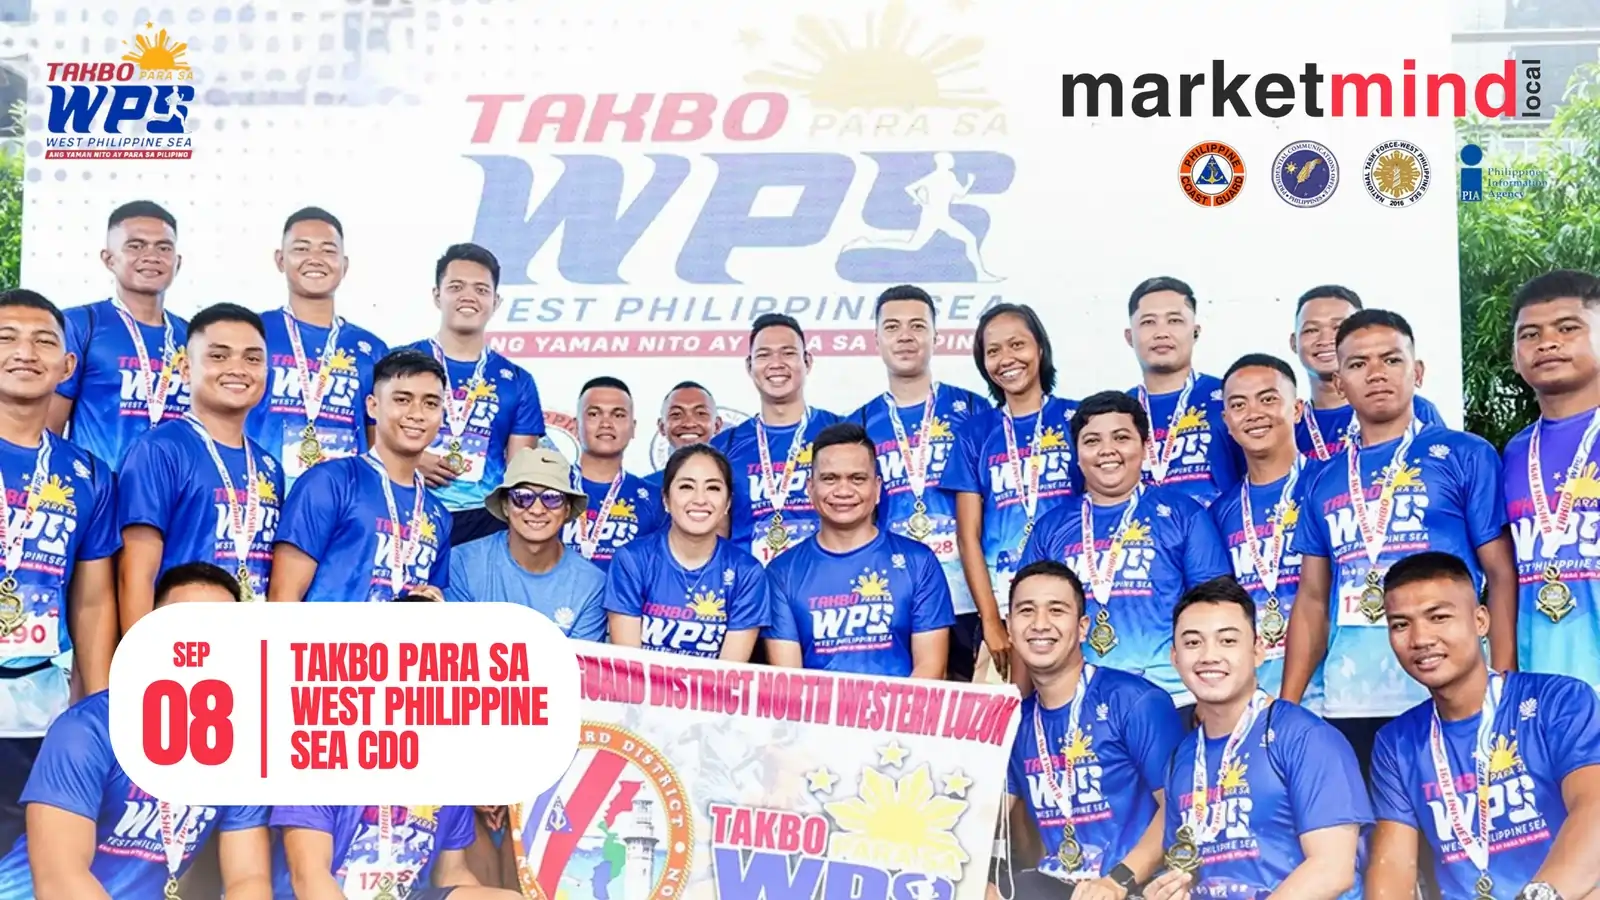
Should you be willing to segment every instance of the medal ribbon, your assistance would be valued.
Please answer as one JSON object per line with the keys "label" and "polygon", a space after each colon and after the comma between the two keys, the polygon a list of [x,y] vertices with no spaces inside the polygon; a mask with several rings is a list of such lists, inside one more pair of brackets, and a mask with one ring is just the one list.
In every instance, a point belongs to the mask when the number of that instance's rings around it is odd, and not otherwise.
{"label": "medal ribbon", "polygon": [[[1209,774],[1206,759],[1206,737],[1202,728],[1197,730],[1192,783],[1192,808],[1185,816],[1194,832],[1197,845],[1207,843],[1220,834],[1224,825],[1225,806],[1219,797],[1214,806],[1209,799]],[[1245,737],[1249,734],[1260,715],[1274,700],[1264,691],[1258,690],[1233,730],[1224,746],[1219,766],[1218,786]]]}
{"label": "medal ribbon", "polygon": [[1093,598],[1104,607],[1109,605],[1115,580],[1116,571],[1122,557],[1124,537],[1131,524],[1144,492],[1142,486],[1135,490],[1112,535],[1110,545],[1104,557],[1098,557],[1093,528],[1092,505],[1087,495],[1082,500],[1080,517],[1081,533],[1080,567],[1088,579]]}
{"label": "medal ribbon", "polygon": [[1566,479],[1559,491],[1556,511],[1553,518],[1543,475],[1540,454],[1543,417],[1535,423],[1529,440],[1527,468],[1531,498],[1539,531],[1547,538],[1556,534],[1564,534],[1576,497],[1572,487],[1586,464],[1600,429],[1600,408],[1592,414],[1567,470]]}
{"label": "medal ribbon", "polygon": [[1325,462],[1331,459],[1331,452],[1323,436],[1315,414],[1315,407],[1307,405],[1305,415],[1308,431],[1313,447],[1313,455],[1319,461]]}
{"label": "medal ribbon", "polygon": [[1253,568],[1268,596],[1275,596],[1287,536],[1286,513],[1303,466],[1303,458],[1298,455],[1288,475],[1276,506],[1269,549],[1264,560],[1259,545],[1250,496],[1251,492],[1248,477],[1241,483],[1241,513],[1245,534],[1245,542]]}
{"label": "medal ribbon", "polygon": [[771,503],[774,516],[782,516],[790,490],[791,478],[797,464],[798,458],[806,443],[804,435],[809,419],[809,407],[806,407],[796,427],[787,452],[781,479],[778,485],[773,484],[774,468],[764,425],[758,414],[755,424],[760,468],[763,486]]}
{"label": "medal ribbon", "polygon": [[[1038,703],[1033,708],[1033,725],[1035,730],[1036,744],[1045,781],[1068,827],[1073,826],[1073,802],[1075,795],[1075,762],[1068,752],[1063,751],[1064,760],[1061,777],[1057,778]],[[1082,669],[1078,686],[1070,705],[1066,739],[1069,743],[1074,739],[1079,727],[1081,712],[1092,679],[1097,669],[1093,664],[1085,664]]]}
{"label": "medal ribbon", "polygon": [[1502,675],[1491,670],[1478,725],[1476,743],[1476,830],[1467,823],[1462,801],[1456,790],[1436,705],[1433,711],[1430,733],[1430,749],[1440,794],[1453,835],[1482,876],[1488,873],[1491,838],[1489,817],[1490,775],[1494,717],[1504,686]]}
{"label": "medal ribbon", "polygon": [[185,417],[204,442],[225,490],[229,516],[227,532],[234,549],[238,564],[248,570],[249,557],[261,522],[262,503],[254,459],[247,438],[243,448],[246,470],[245,505],[239,503],[231,475],[214,440],[199,419],[191,413]]}
{"label": "medal ribbon", "polygon": [[626,473],[620,469],[610,485],[591,527],[587,515],[581,516],[578,521],[579,539],[579,549],[585,559],[592,559],[597,550],[603,528],[609,522],[612,508],[620,491]]}
{"label": "medal ribbon", "polygon": [[1393,499],[1400,473],[1406,464],[1406,455],[1420,427],[1420,422],[1413,418],[1383,474],[1375,519],[1369,519],[1364,482],[1359,461],[1360,442],[1353,433],[1348,437],[1345,452],[1348,461],[1347,470],[1350,503],[1362,536],[1364,547],[1371,566],[1376,567],[1387,539],[1388,526],[1393,512]]}
{"label": "medal ribbon", "polygon": [[314,426],[319,416],[332,375],[331,366],[332,359],[337,351],[337,341],[343,325],[343,318],[335,316],[319,358],[319,367],[315,377],[311,375],[298,321],[286,306],[282,311],[301,387],[301,397],[307,423]]}
{"label": "medal ribbon", "polygon": [[907,480],[915,500],[921,502],[926,489],[928,469],[931,461],[930,431],[938,389],[936,382],[931,385],[929,395],[925,403],[914,446],[909,440],[895,401],[891,394],[885,392],[884,397],[899,452],[905,461]]}
{"label": "medal ribbon", "polygon": [[449,373],[449,365],[442,348],[436,340],[430,339],[430,344],[434,357],[445,371],[446,421],[450,437],[459,440],[464,434],[472,412],[476,409],[478,401],[473,392],[483,381],[485,368],[489,357],[487,344],[481,351],[471,376],[465,385],[464,396],[458,402]]}
{"label": "medal ribbon", "polygon": [[[1023,478],[1020,453],[1012,414],[1008,408],[1003,410],[1002,423],[1005,440],[1008,466],[1018,491],[1029,525],[1034,521],[1037,506],[1042,465],[1042,441],[1044,416],[1048,401],[1044,401],[1036,415],[1028,460],[1028,478]],[[1023,543],[1027,542],[1025,533]]]}
{"label": "medal ribbon", "polygon": [[8,578],[14,577],[22,562],[23,550],[29,531],[28,527],[39,503],[41,492],[48,479],[48,470],[52,452],[52,435],[47,431],[41,434],[41,443],[36,455],[34,468],[26,495],[24,516],[14,527],[11,522],[11,509],[3,481],[0,475],[0,547],[3,547],[5,574]]}
{"label": "medal ribbon", "polygon": [[140,382],[145,390],[145,401],[151,426],[160,422],[164,414],[169,393],[173,386],[176,374],[173,370],[176,353],[174,342],[174,327],[172,317],[163,310],[164,332],[160,376],[152,375],[150,368],[151,359],[139,324],[120,298],[112,297],[113,303],[131,338],[139,366]]}
{"label": "medal ribbon", "polygon": [[[1156,485],[1163,483],[1177,448],[1177,424],[1188,407],[1188,400],[1198,380],[1192,369],[1179,395],[1174,409],[1169,417],[1159,454],[1153,441],[1146,442],[1146,464]],[[1137,391],[1138,399],[1153,427],[1153,419],[1148,393],[1141,385]]]}
{"label": "medal ribbon", "polygon": [[[424,501],[426,485],[420,471],[414,472],[414,504],[410,521],[404,525],[399,521],[393,489],[385,467],[374,449],[367,454],[365,458],[379,476],[389,518],[394,532],[390,550],[390,582],[394,596],[399,596],[404,590],[406,577],[405,566],[419,548],[421,537],[418,522],[424,518]],[[402,533],[410,531],[410,538],[402,541]]]}
{"label": "medal ribbon", "polygon": [[393,808],[388,805],[381,805],[378,810],[378,836],[377,841],[379,886],[385,876],[394,880],[394,892],[398,895],[399,888],[397,875],[392,870],[393,846]]}
{"label": "medal ribbon", "polygon": [[164,800],[158,802],[160,833],[169,879],[176,880],[184,859],[191,821],[199,818],[189,815],[189,808],[185,807],[183,828],[177,829],[172,804]]}

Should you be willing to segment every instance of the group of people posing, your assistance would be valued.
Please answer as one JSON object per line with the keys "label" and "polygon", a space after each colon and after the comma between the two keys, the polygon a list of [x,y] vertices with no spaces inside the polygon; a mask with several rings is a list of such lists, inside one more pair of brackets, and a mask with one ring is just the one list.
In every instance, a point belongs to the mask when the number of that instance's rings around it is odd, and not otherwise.
{"label": "group of people posing", "polygon": [[874,308],[886,390],[844,416],[808,405],[804,389],[814,361],[800,323],[771,313],[752,322],[746,367],[762,402],[757,416],[725,430],[709,389],[687,381],[668,391],[656,426],[674,450],[661,472],[637,476],[621,464],[637,425],[630,387],[611,376],[590,379],[578,396],[578,460],[549,448],[535,376],[488,347],[484,334],[500,303],[498,261],[475,244],[451,246],[436,264],[437,335],[397,349],[336,314],[334,296],[348,268],[340,221],[315,207],[289,216],[276,257],[289,302],[267,314],[219,303],[180,320],[163,303],[180,263],[176,220],[145,200],[113,212],[101,258],[117,284],[110,300],[63,310],[27,289],[0,293],[0,756],[0,843],[0,898],[199,896],[488,900],[515,896],[502,808],[176,808],[131,786],[108,749],[106,679],[117,638],[158,604],[186,600],[519,602],[541,610],[573,638],[703,657],[896,677],[1013,680],[1027,696],[1008,774],[1014,862],[991,873],[997,894],[1022,898],[1345,897],[1583,898],[1599,883],[1600,739],[1600,614],[1591,591],[1600,507],[1600,280],[1562,270],[1529,281],[1515,300],[1516,368],[1539,397],[1542,417],[1500,453],[1480,437],[1449,428],[1425,399],[1412,325],[1335,284],[1302,295],[1288,341],[1310,386],[1304,403],[1295,367],[1271,354],[1246,354],[1217,378],[1194,369],[1197,298],[1182,280],[1150,278],[1129,295],[1126,337],[1144,373],[1136,388],[1061,399],[1051,339],[1030,307],[1000,303],[982,313],[972,349],[988,398],[935,379],[936,303],[914,285],[887,289]]}

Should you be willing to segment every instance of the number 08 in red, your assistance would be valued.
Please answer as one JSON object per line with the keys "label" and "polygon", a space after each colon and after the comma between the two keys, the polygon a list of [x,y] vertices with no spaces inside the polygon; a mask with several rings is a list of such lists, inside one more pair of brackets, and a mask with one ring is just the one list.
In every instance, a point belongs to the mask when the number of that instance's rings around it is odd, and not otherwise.
{"label": "number 08 in red", "polygon": [[234,744],[233,724],[230,717],[234,706],[233,690],[223,680],[209,679],[197,682],[187,690],[175,680],[159,680],[148,684],[143,697],[143,751],[148,762],[161,766],[173,766],[190,757],[200,765],[215,766],[224,764],[231,758]]}

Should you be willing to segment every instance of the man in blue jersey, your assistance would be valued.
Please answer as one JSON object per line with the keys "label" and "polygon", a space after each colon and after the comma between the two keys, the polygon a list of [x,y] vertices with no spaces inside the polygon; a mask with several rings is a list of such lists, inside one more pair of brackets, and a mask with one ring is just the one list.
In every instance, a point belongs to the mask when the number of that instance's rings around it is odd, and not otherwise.
{"label": "man in blue jersey", "polygon": [[[1275,697],[1280,690],[1288,622],[1299,578],[1300,556],[1290,550],[1301,513],[1302,476],[1306,462],[1295,446],[1296,379],[1291,365],[1269,354],[1247,354],[1231,365],[1224,377],[1223,419],[1234,442],[1242,449],[1246,462],[1245,479],[1226,488],[1209,509],[1230,555],[1232,575],[1249,591],[1258,611],[1257,633],[1262,640],[1265,660],[1257,676],[1262,688]],[[1309,690],[1301,703],[1315,710],[1321,701]]]}
{"label": "man in blue jersey", "polygon": [[448,581],[451,519],[442,503],[428,493],[420,468],[421,456],[434,441],[443,418],[445,376],[441,364],[422,351],[403,349],[390,352],[374,368],[374,392],[367,400],[367,414],[376,421],[373,449],[364,455],[329,461],[308,470],[286,501],[275,540],[269,601],[386,602],[408,592],[428,595],[441,602]]}
{"label": "man in blue jersey", "polygon": [[1263,650],[1255,631],[1256,611],[1248,593],[1229,575],[1185,591],[1173,614],[1173,663],[1196,698],[1199,728],[1185,736],[1176,748],[1165,785],[1164,872],[1144,889],[1145,900],[1176,900],[1188,897],[1287,897],[1323,900],[1360,895],[1357,886],[1361,834],[1373,821],[1365,785],[1350,745],[1336,729],[1300,706],[1270,697],[1255,680]]}
{"label": "man in blue jersey", "polygon": [[[697,381],[683,381],[673,386],[664,399],[657,425],[658,434],[667,441],[667,455],[683,447],[708,442],[723,429],[723,422],[711,391]],[[663,471],[659,470],[646,476],[644,480],[659,492],[663,489]]]}
{"label": "man in blue jersey", "polygon": [[1207,506],[1223,488],[1236,483],[1238,465],[1221,422],[1221,382],[1213,376],[1200,374],[1193,367],[1193,351],[1202,330],[1196,322],[1197,301],[1188,283],[1166,276],[1147,279],[1134,289],[1128,301],[1129,328],[1124,330],[1125,341],[1133,349],[1143,374],[1143,383],[1129,392],[1141,405],[1153,431],[1145,451],[1144,468],[1146,483],[1175,488]]}
{"label": "man in blue jersey", "polygon": [[1013,820],[1031,824],[1038,832],[1043,854],[1036,867],[1016,873],[1016,900],[1123,900],[1158,871],[1162,855],[1163,784],[1173,750],[1184,732],[1167,693],[1139,676],[1085,662],[1080,645],[1089,631],[1082,583],[1069,566],[1042,559],[1024,566],[1011,581],[1008,624],[1019,663],[1027,670],[1034,692],[1023,701],[1019,727],[1008,767],[1006,803]]}
{"label": "man in blue jersey", "polygon": [[753,554],[765,565],[815,533],[819,518],[807,499],[806,485],[812,465],[810,443],[823,428],[839,420],[838,414],[808,406],[803,390],[813,362],[800,324],[788,315],[769,313],[758,316],[751,327],[746,367],[761,399],[761,410],[756,416],[716,435],[711,443],[730,460],[733,478],[732,505],[728,535],[735,547]]}
{"label": "man in blue jersey", "polygon": [[269,452],[245,435],[245,421],[262,396],[267,377],[265,331],[260,315],[233,304],[218,304],[201,311],[191,321],[182,373],[193,394],[193,408],[183,419],[165,423],[140,436],[129,448],[118,484],[118,519],[124,545],[119,565],[119,599],[124,633],[152,609],[154,587],[162,572],[181,563],[199,559],[223,566],[237,579],[246,600],[265,599],[283,487],[283,472]]}
{"label": "man in blue jersey", "polygon": [[[1352,408],[1338,389],[1335,379],[1338,369],[1336,338],[1340,324],[1352,314],[1364,308],[1360,297],[1347,287],[1329,284],[1311,288],[1298,298],[1294,333],[1290,335],[1289,344],[1310,380],[1311,400],[1309,406],[1302,406],[1296,426],[1296,439],[1299,452],[1319,462],[1326,462],[1343,451],[1353,413]],[[1442,416],[1433,404],[1420,395],[1413,395],[1413,408],[1416,418],[1425,424],[1444,424]]]}
{"label": "man in blue jersey", "polygon": [[520,900],[519,892],[481,886],[466,860],[466,850],[475,838],[472,807],[462,806],[278,806],[271,811],[271,826],[282,835],[282,856],[286,874],[279,870],[279,897],[301,900],[338,900],[345,897],[404,898],[420,900]]}
{"label": "man in blue jersey", "polygon": [[290,215],[285,223],[280,246],[274,253],[274,263],[285,276],[288,300],[283,308],[263,314],[269,358],[269,382],[265,395],[250,417],[248,434],[281,461],[288,490],[306,469],[325,460],[358,455],[370,446],[364,403],[372,387],[372,365],[388,351],[385,343],[370,331],[345,320],[335,312],[335,295],[349,267],[341,221],[323,209],[309,206]]}
{"label": "man in blue jersey", "polygon": [[528,371],[488,346],[486,331],[501,301],[497,290],[501,267],[493,254],[477,244],[451,245],[436,263],[433,297],[442,317],[437,335],[408,346],[430,353],[446,370],[445,423],[419,465],[433,493],[452,513],[451,544],[458,545],[505,530],[505,523],[486,510],[483,500],[502,478],[509,458],[521,449],[535,447],[545,432],[544,415],[536,383]]}
{"label": "man in blue jersey", "polygon": [[874,444],[859,424],[842,421],[823,430],[814,442],[813,470],[808,488],[810,500],[819,515],[820,528],[813,538],[775,560],[767,569],[774,592],[774,610],[766,636],[772,643],[768,659],[779,665],[895,677],[944,678],[948,653],[949,629],[954,623],[949,586],[935,554],[920,541],[878,527],[877,505],[881,486]]}
{"label": "man in blue jersey", "polygon": [[1380,729],[1372,762],[1372,786],[1378,823],[1372,836],[1365,896],[1371,900],[1405,900],[1414,896],[1419,876],[1419,840],[1432,851],[1431,873],[1443,897],[1482,900],[1553,900],[1590,897],[1600,880],[1600,702],[1588,684],[1568,676],[1492,671],[1484,662],[1480,644],[1491,628],[1489,612],[1479,601],[1475,574],[1452,552],[1423,552],[1397,562],[1385,575],[1385,605],[1390,646],[1404,670],[1427,690],[1428,698]]}
{"label": "man in blue jersey", "polygon": [[111,299],[67,309],[67,349],[79,362],[58,387],[50,411],[50,431],[65,436],[118,470],[131,440],[165,420],[179,417],[189,408],[188,392],[179,373],[181,349],[186,342],[186,321],[167,312],[163,302],[182,261],[177,251],[176,219],[166,209],[151,201],[134,201],[116,208],[109,217],[106,245],[99,257],[116,282]]}
{"label": "man in blue jersey", "polygon": [[[0,862],[0,896],[52,900],[148,900],[159,896],[174,897],[180,881],[213,833],[217,833],[220,882],[229,899],[268,900],[272,895],[268,808],[256,806],[181,806],[150,796],[132,783],[116,759],[109,734],[109,695],[103,688],[78,702],[51,726],[22,798],[27,808],[27,833]],[[156,606],[185,602],[231,602],[239,599],[239,586],[225,570],[202,561],[169,568],[155,590]]]}
{"label": "man in blue jersey", "polygon": [[1143,484],[1141,468],[1150,434],[1143,407],[1131,395],[1108,390],[1085,399],[1071,419],[1071,436],[1083,474],[1085,493],[1079,502],[1058,506],[1034,527],[1022,556],[1023,566],[1040,559],[1062,562],[1074,568],[1089,590],[1084,613],[1092,620],[1087,635],[1091,661],[1143,676],[1168,692],[1180,708],[1194,703],[1170,662],[1171,630],[1165,626],[1177,597],[1196,584],[1232,571],[1220,537],[1204,506],[1175,487]]}
{"label": "man in blue jersey", "polygon": [[1515,547],[1519,586],[1517,663],[1521,670],[1572,675],[1600,689],[1600,609],[1597,604],[1600,569],[1595,538],[1600,526],[1600,399],[1600,279],[1586,273],[1564,270],[1539,276],[1523,286],[1513,299],[1514,366],[1538,399],[1541,418],[1506,444],[1502,465],[1505,505]]}
{"label": "man in blue jersey", "polygon": [[23,830],[24,810],[18,801],[47,727],[70,706],[72,666],[86,694],[105,690],[118,633],[113,556],[119,547],[112,473],[108,465],[77,446],[48,432],[46,424],[56,387],[71,373],[75,362],[65,348],[66,321],[60,309],[38,293],[19,289],[0,293],[0,482],[0,520],[6,527],[0,538],[0,674],[0,848],[8,847]]}
{"label": "man in blue jersey", "polygon": [[1497,668],[1515,666],[1515,569],[1500,490],[1498,454],[1482,437],[1422,423],[1414,414],[1413,395],[1420,374],[1411,327],[1401,315],[1368,308],[1345,319],[1339,328],[1337,385],[1352,406],[1360,436],[1329,462],[1309,468],[1294,549],[1301,554],[1300,579],[1290,620],[1281,697],[1299,703],[1319,668],[1322,672],[1324,715],[1347,736],[1365,770],[1378,727],[1423,699],[1421,687],[1407,677],[1386,646],[1382,575],[1397,559],[1430,548],[1461,555],[1484,587],[1495,624],[1490,633],[1490,652]]}
{"label": "man in blue jersey", "polygon": [[563,544],[604,571],[620,548],[643,535],[652,533],[664,524],[665,514],[660,491],[624,469],[624,457],[636,430],[631,391],[622,380],[604,375],[586,381],[579,393],[578,433],[580,445],[579,467],[584,491],[588,499],[586,511],[563,528]]}
{"label": "man in blue jersey", "polygon": [[911,284],[887,288],[877,299],[875,310],[877,344],[888,374],[888,391],[865,404],[850,417],[861,423],[877,448],[877,462],[885,490],[879,509],[879,526],[927,545],[934,552],[944,570],[957,620],[950,632],[947,678],[967,683],[973,676],[982,623],[961,565],[956,536],[956,494],[943,486],[944,472],[955,454],[957,435],[973,416],[992,408],[988,402],[970,390],[935,381],[930,367],[936,342],[935,306],[928,292]]}

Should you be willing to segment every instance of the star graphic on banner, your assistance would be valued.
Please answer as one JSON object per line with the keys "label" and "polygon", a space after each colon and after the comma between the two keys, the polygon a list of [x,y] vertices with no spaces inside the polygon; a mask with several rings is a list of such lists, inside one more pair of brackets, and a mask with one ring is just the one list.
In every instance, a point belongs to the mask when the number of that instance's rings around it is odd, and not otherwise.
{"label": "star graphic on banner", "polygon": [[805,775],[808,780],[808,790],[816,793],[829,794],[840,778],[826,768],[821,768]]}
{"label": "star graphic on banner", "polygon": [[967,790],[971,787],[973,780],[963,774],[961,770],[957,769],[944,777],[946,793],[954,796],[965,797]]}
{"label": "star graphic on banner", "polygon": [[902,766],[909,751],[902,747],[896,741],[892,741],[887,745],[879,750],[880,758],[880,765],[895,767]]}

